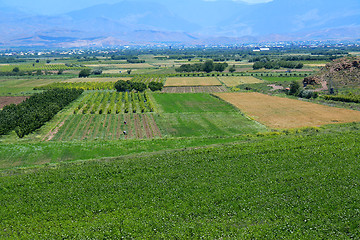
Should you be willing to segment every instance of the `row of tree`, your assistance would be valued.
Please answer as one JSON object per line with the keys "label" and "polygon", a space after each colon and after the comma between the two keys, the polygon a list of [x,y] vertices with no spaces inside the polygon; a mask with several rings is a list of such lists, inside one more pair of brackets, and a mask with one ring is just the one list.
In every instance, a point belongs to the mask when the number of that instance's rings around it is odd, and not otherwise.
{"label": "row of tree", "polygon": [[214,63],[213,60],[208,60],[203,63],[188,64],[184,64],[180,66],[181,67],[175,69],[177,73],[178,72],[206,72],[208,73],[213,71],[222,72],[228,67],[228,64],[224,62],[225,63]]}
{"label": "row of tree", "polygon": [[83,90],[73,89],[55,89],[36,94],[29,98],[25,101],[17,105],[13,104],[4,107],[0,112],[0,135],[8,134],[10,131],[14,130],[20,138],[24,137],[42,126],[66,106],[77,98],[82,94]]}
{"label": "row of tree", "polygon": [[150,82],[147,86],[145,83],[141,82],[134,82],[129,80],[125,81],[124,80],[120,80],[115,83],[115,89],[119,92],[130,92],[134,90],[139,92],[143,92],[144,91],[148,88],[152,91],[161,91],[163,87],[163,83],[157,82]]}
{"label": "row of tree", "polygon": [[264,68],[267,69],[277,69],[284,68],[295,69],[299,69],[303,68],[304,64],[299,62],[285,61],[256,61],[253,65],[253,69],[255,70]]}

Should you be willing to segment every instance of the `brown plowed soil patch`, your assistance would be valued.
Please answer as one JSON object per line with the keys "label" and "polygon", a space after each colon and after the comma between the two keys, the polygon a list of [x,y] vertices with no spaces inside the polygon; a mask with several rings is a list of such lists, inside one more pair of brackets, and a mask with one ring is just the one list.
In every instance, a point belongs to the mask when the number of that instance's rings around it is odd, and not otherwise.
{"label": "brown plowed soil patch", "polygon": [[261,123],[272,128],[286,129],[287,128],[294,128],[310,126],[317,126],[327,124],[352,122],[356,122],[360,121],[360,111],[350,110],[332,107],[296,100],[266,95],[258,93],[217,93],[216,95],[235,106],[252,118]]}
{"label": "brown plowed soil patch", "polygon": [[4,96],[2,96],[4,97],[0,97],[0,108],[1,110],[4,106],[12,104],[18,104],[22,102],[28,98],[30,97],[20,96],[13,97]]}

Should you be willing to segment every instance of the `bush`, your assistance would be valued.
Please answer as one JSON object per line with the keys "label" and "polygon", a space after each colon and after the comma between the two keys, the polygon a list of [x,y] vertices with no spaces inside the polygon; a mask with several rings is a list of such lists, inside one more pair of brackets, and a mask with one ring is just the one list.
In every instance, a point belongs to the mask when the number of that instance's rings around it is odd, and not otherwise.
{"label": "bush", "polygon": [[151,91],[161,91],[163,87],[163,83],[155,82],[150,82],[148,86],[149,87]]}
{"label": "bush", "polygon": [[91,70],[89,69],[85,69],[81,70],[79,74],[79,78],[85,78],[89,76],[90,76],[91,72]]}

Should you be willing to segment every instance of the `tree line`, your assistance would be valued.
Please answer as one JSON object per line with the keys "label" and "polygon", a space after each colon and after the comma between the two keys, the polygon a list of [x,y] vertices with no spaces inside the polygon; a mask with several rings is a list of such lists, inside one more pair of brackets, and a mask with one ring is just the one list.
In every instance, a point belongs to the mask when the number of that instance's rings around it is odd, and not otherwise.
{"label": "tree line", "polygon": [[29,134],[42,126],[66,106],[79,97],[83,92],[83,90],[77,89],[55,89],[44,92],[35,94],[23,102],[17,105],[13,104],[4,107],[0,112],[0,135],[8,134],[10,131],[15,130],[16,134],[21,138]]}
{"label": "tree line", "polygon": [[188,64],[184,64],[174,70],[176,70],[176,72],[206,72],[208,73],[213,71],[222,72],[228,67],[228,64],[224,62],[225,63],[214,63],[213,60],[208,60],[203,63]]}
{"label": "tree line", "polygon": [[148,88],[152,91],[161,91],[163,87],[163,83],[157,82],[150,82],[147,86],[145,83],[141,82],[134,82],[129,80],[125,81],[124,80],[120,80],[116,82],[114,86],[117,91],[120,92],[130,92],[134,90],[139,92],[143,92],[144,91]]}

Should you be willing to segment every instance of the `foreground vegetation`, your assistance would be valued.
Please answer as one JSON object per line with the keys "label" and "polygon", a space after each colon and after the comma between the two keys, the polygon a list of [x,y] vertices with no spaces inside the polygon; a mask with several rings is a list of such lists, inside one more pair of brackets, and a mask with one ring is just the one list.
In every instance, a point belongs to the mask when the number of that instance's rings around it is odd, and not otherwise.
{"label": "foreground vegetation", "polygon": [[149,155],[67,164],[52,165],[39,169],[29,169],[5,172],[1,178],[0,213],[2,220],[0,224],[1,238],[12,239],[20,237],[25,239],[48,238],[119,238],[152,239],[156,238],[185,239],[203,238],[212,239],[252,239],[256,238],[269,239],[290,238],[295,239],[337,239],[358,238],[360,234],[359,228],[360,218],[358,206],[359,198],[359,160],[360,144],[359,131],[354,128],[350,132],[296,135],[269,136],[244,139],[240,142],[233,144]]}

